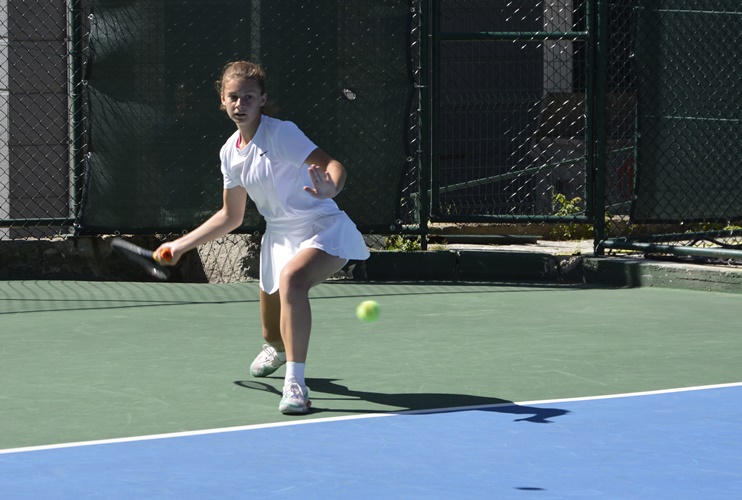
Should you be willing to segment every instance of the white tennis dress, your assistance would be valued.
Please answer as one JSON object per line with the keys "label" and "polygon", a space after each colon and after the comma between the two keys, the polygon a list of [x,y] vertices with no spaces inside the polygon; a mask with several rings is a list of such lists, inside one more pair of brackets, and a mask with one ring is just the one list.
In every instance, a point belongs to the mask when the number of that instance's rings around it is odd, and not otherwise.
{"label": "white tennis dress", "polygon": [[257,210],[266,219],[266,231],[262,239],[261,250],[260,283],[261,289],[270,294],[278,290],[280,272],[290,259],[304,248],[318,248],[332,255],[348,260],[366,260],[370,255],[362,235],[345,212],[341,211],[333,199],[317,199],[302,188],[312,185],[305,160],[317,147],[294,123],[270,117],[264,115],[253,139],[241,149],[237,149],[238,130],[226,142],[220,151],[221,167],[225,189],[243,187],[256,205]]}

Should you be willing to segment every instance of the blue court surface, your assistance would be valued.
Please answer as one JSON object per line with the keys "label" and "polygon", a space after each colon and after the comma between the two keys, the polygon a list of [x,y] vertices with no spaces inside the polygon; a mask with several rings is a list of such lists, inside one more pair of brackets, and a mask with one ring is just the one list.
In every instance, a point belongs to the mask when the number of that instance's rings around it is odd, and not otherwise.
{"label": "blue court surface", "polygon": [[500,498],[529,499],[588,498],[635,499],[701,499],[742,498],[742,383],[608,396],[434,410],[326,418],[174,434],[4,450],[0,452],[0,490],[4,499],[265,498]]}

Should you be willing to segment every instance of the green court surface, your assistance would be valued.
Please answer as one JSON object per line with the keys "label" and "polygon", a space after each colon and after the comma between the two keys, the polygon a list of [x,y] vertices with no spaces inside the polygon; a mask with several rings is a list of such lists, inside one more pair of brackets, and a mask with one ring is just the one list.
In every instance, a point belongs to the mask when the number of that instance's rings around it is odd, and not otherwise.
{"label": "green court surface", "polygon": [[[277,411],[284,370],[264,379],[251,378],[247,367],[261,347],[257,283],[197,284],[51,281],[0,281],[0,449],[361,414],[559,399],[741,382],[742,295],[660,288],[609,289],[575,285],[328,282],[312,290],[314,326],[306,375],[315,410],[305,417],[285,417]],[[361,323],[353,313],[357,304],[369,298],[381,303],[381,318],[375,323]]]}

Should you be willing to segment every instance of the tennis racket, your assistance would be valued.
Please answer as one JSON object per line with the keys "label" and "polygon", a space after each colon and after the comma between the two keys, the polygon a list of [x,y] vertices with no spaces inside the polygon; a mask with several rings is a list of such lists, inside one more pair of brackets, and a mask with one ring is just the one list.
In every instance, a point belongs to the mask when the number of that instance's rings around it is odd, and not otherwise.
{"label": "tennis racket", "polygon": [[169,269],[159,264],[163,261],[170,261],[172,258],[172,254],[168,249],[164,249],[159,255],[155,252],[136,245],[119,238],[114,238],[111,242],[112,248],[116,251],[142,267],[149,274],[157,279],[164,280],[168,279],[170,275]]}

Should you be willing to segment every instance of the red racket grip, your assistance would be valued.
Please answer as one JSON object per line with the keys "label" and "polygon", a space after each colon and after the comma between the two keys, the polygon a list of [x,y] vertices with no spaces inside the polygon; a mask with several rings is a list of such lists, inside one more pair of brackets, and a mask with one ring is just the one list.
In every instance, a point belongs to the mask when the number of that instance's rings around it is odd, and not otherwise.
{"label": "red racket grip", "polygon": [[159,252],[155,251],[154,253],[153,251],[153,256],[154,260],[159,261],[167,261],[167,262],[171,261],[173,257],[172,252],[169,248],[164,248]]}

